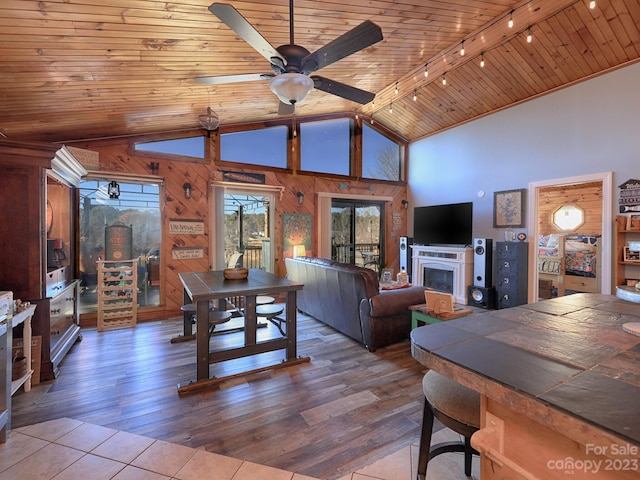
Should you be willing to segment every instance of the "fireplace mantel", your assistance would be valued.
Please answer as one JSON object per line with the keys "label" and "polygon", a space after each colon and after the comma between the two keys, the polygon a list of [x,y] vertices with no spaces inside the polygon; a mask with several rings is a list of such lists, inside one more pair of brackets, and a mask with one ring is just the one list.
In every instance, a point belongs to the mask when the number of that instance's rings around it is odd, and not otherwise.
{"label": "fireplace mantel", "polygon": [[467,287],[473,283],[473,249],[469,247],[439,246],[430,246],[412,245],[412,276],[413,284],[419,286],[424,286],[424,268],[430,268],[449,271],[453,272],[453,286],[452,293],[456,303],[467,304]]}

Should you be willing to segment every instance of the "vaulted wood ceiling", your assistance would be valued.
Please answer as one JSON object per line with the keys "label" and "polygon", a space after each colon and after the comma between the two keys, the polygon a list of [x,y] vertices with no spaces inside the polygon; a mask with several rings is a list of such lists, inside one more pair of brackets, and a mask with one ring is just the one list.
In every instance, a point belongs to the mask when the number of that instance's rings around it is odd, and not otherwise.
{"label": "vaulted wood ceiling", "polygon": [[[295,41],[312,52],[368,19],[382,27],[383,41],[320,70],[319,75],[376,93],[375,104],[360,105],[315,89],[296,109],[298,116],[347,112],[373,119],[411,141],[633,62],[640,58],[640,0],[598,0],[594,9],[589,8],[590,0],[351,0],[295,0]],[[193,80],[199,76],[270,72],[269,63],[208,10],[211,0],[1,0],[0,7],[0,133],[13,140],[63,141],[192,129],[198,127],[198,115],[210,104],[224,125],[278,119],[278,101],[266,81],[204,86]],[[274,47],[289,43],[289,12],[287,0],[228,0]],[[511,16],[515,24],[510,29],[506,23]],[[534,39],[529,44],[526,39],[529,31]],[[464,40],[465,56],[459,53]],[[444,73],[448,84],[441,85]],[[481,55],[486,66],[479,65]],[[430,75],[424,76],[425,64]]]}

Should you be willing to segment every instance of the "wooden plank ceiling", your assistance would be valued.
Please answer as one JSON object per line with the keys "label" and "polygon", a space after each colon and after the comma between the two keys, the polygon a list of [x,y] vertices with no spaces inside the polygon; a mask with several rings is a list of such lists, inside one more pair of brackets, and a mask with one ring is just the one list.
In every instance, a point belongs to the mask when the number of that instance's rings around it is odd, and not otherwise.
{"label": "wooden plank ceiling", "polygon": [[[588,0],[351,0],[295,0],[295,42],[312,52],[368,19],[381,26],[385,40],[320,70],[318,74],[377,94],[374,102],[363,106],[315,89],[297,108],[297,116],[357,111],[412,141],[562,87],[637,61],[640,56],[640,0],[599,0],[592,10]],[[224,125],[278,119],[278,101],[265,80],[205,87],[193,80],[199,76],[271,72],[267,61],[207,10],[211,0],[1,0],[0,7],[0,133],[13,140],[64,141],[184,130],[198,127],[198,115],[210,105]],[[287,0],[227,0],[274,46],[289,44],[289,12]],[[525,40],[529,31],[533,38],[530,44]],[[510,16],[514,22],[512,29],[507,26]],[[463,41],[466,55],[459,53]],[[448,85],[441,85],[444,74]],[[486,66],[478,65],[482,56]],[[430,75],[424,76],[425,64]]]}

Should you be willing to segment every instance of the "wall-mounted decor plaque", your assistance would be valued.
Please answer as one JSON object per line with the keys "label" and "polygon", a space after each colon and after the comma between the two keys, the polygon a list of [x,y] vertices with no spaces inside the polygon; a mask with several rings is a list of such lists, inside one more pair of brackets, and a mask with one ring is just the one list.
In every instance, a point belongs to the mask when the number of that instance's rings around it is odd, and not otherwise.
{"label": "wall-mounted decor plaque", "polygon": [[169,219],[169,234],[204,234],[204,221],[200,220],[195,220]]}
{"label": "wall-mounted decor plaque", "polygon": [[199,259],[204,257],[203,247],[178,247],[172,249],[172,259],[176,260],[195,259]]}

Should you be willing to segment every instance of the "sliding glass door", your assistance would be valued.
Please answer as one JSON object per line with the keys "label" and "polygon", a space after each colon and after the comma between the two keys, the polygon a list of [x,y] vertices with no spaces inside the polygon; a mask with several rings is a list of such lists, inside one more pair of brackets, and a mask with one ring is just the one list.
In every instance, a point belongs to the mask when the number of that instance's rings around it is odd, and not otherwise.
{"label": "sliding glass door", "polygon": [[340,262],[363,266],[374,270],[379,273],[380,267],[384,262],[382,257],[384,249],[382,243],[384,237],[383,233],[384,223],[383,214],[384,204],[380,202],[370,202],[357,200],[339,199],[333,199],[331,206],[331,225],[332,259]]}

